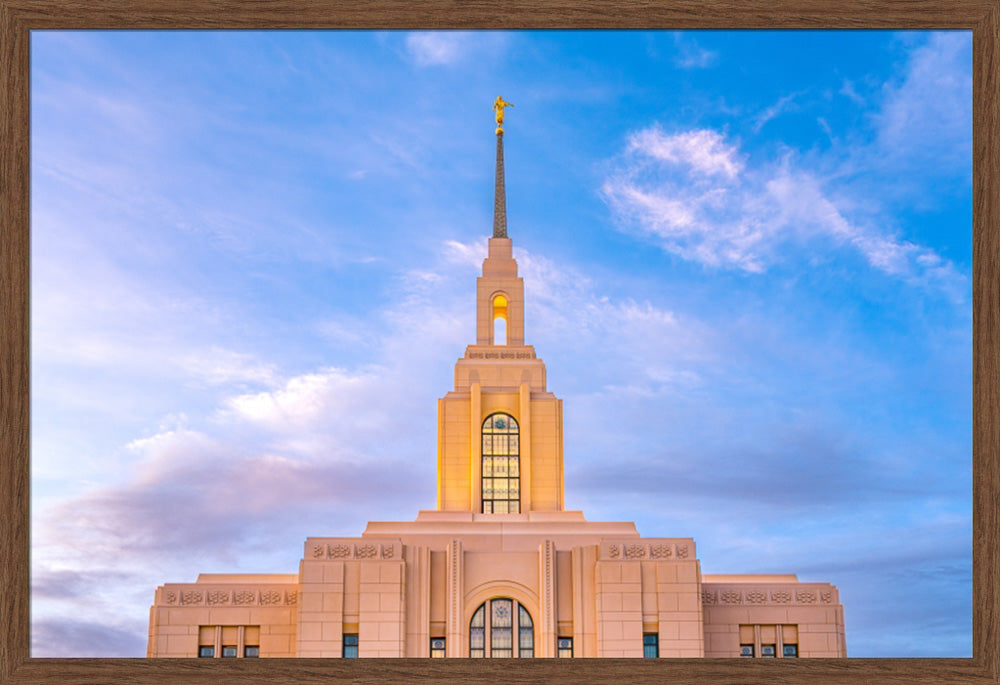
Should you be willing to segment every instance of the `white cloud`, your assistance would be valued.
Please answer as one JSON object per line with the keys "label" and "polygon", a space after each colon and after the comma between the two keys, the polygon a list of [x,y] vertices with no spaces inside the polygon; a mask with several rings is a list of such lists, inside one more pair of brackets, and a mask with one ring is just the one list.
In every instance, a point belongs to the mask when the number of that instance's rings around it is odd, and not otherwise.
{"label": "white cloud", "polygon": [[738,159],[736,147],[726,144],[722,135],[710,129],[693,130],[668,135],[657,125],[630,134],[628,146],[629,151],[661,161],[685,165],[702,174],[711,175],[721,174],[729,178],[735,177],[743,168],[743,162]]}
{"label": "white cloud", "polygon": [[818,256],[832,247],[850,247],[860,253],[871,267],[885,273],[946,290],[959,297],[963,278],[948,262],[930,250],[874,228],[848,215],[826,192],[817,176],[794,167],[790,156],[777,166],[760,165],[748,168],[737,146],[713,130],[694,130],[667,134],[658,124],[631,134],[624,154],[601,190],[621,226],[655,240],[666,252],[709,266],[763,273],[780,259],[789,259],[795,254],[790,247]]}

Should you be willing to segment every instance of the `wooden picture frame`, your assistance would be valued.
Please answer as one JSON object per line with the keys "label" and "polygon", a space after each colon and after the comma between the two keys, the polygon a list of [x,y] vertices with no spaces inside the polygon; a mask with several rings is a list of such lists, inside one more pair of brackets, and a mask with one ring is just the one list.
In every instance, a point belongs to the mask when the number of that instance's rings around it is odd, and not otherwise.
{"label": "wooden picture frame", "polygon": [[[951,683],[999,683],[1000,679],[1000,371],[997,360],[1000,349],[1000,0],[842,0],[836,3],[813,0],[548,0],[519,0],[489,3],[460,0],[286,0],[243,2],[225,0],[0,0],[0,325],[0,683],[206,683],[227,682],[316,683],[340,679],[355,683],[409,682],[422,679],[455,683],[479,681],[570,683],[588,682]],[[239,659],[29,659],[29,229],[28,212],[29,32],[34,29],[116,28],[475,28],[839,28],[972,29],[973,47],[973,658],[924,659],[698,659],[460,660],[437,659]]]}

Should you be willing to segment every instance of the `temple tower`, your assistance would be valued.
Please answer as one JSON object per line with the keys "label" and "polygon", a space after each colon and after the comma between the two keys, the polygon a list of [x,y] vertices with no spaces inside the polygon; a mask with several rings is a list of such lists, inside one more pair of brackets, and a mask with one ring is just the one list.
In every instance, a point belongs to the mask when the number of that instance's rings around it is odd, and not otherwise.
{"label": "temple tower", "polygon": [[546,389],[545,365],[525,341],[524,314],[524,285],[512,252],[512,241],[507,235],[504,158],[503,151],[503,107],[512,105],[497,98],[497,149],[493,235],[488,242],[488,254],[476,283],[476,338],[455,366],[455,388],[439,400],[438,477],[438,509],[446,511],[470,511],[475,514],[525,517],[532,511],[559,511],[563,510],[562,402]]}

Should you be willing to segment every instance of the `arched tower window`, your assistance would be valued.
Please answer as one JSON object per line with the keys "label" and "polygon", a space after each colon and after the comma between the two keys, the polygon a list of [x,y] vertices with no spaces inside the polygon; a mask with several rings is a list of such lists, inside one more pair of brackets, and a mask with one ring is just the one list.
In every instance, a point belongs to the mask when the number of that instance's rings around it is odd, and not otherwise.
{"label": "arched tower window", "polygon": [[507,330],[508,320],[508,301],[506,296],[502,294],[498,294],[493,297],[492,304],[493,340],[493,345],[506,345],[508,332]]}
{"label": "arched tower window", "polygon": [[482,433],[482,512],[499,514],[520,513],[519,464],[519,426],[513,417],[505,413],[494,413],[483,422]]}
{"label": "arched tower window", "polygon": [[514,600],[507,598],[497,598],[486,601],[476,609],[470,622],[469,644],[471,657],[512,658],[534,658],[534,641],[533,622],[527,609]]}

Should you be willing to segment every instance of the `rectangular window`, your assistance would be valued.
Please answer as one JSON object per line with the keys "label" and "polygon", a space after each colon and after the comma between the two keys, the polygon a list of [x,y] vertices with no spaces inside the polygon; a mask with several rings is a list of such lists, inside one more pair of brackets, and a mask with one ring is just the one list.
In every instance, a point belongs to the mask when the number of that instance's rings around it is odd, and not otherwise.
{"label": "rectangular window", "polygon": [[259,651],[259,646],[255,645],[246,645],[244,649],[244,658],[257,658],[260,656]]}
{"label": "rectangular window", "polygon": [[798,653],[797,644],[783,644],[783,656],[786,658],[798,658]]}
{"label": "rectangular window", "polygon": [[761,644],[761,656],[767,658],[775,658],[777,653],[776,650],[776,646],[773,644]]}
{"label": "rectangular window", "polygon": [[557,657],[562,658],[572,658],[573,654],[573,641],[571,637],[559,637],[557,640]]}
{"label": "rectangular window", "polygon": [[199,651],[198,654],[199,658],[214,658],[214,646],[203,646],[205,645],[199,647]]}
{"label": "rectangular window", "polygon": [[754,657],[754,644],[740,644],[740,657]]}
{"label": "rectangular window", "polygon": [[358,634],[343,634],[343,658],[358,658],[359,654],[359,638]]}
{"label": "rectangular window", "polygon": [[430,645],[430,654],[431,658],[444,658],[446,651],[446,641],[444,637],[437,637],[435,638],[431,638]]}
{"label": "rectangular window", "polygon": [[655,633],[647,633],[643,635],[643,658],[658,658],[658,635]]}
{"label": "rectangular window", "polygon": [[222,645],[222,658],[236,658],[238,650],[236,645]]}

